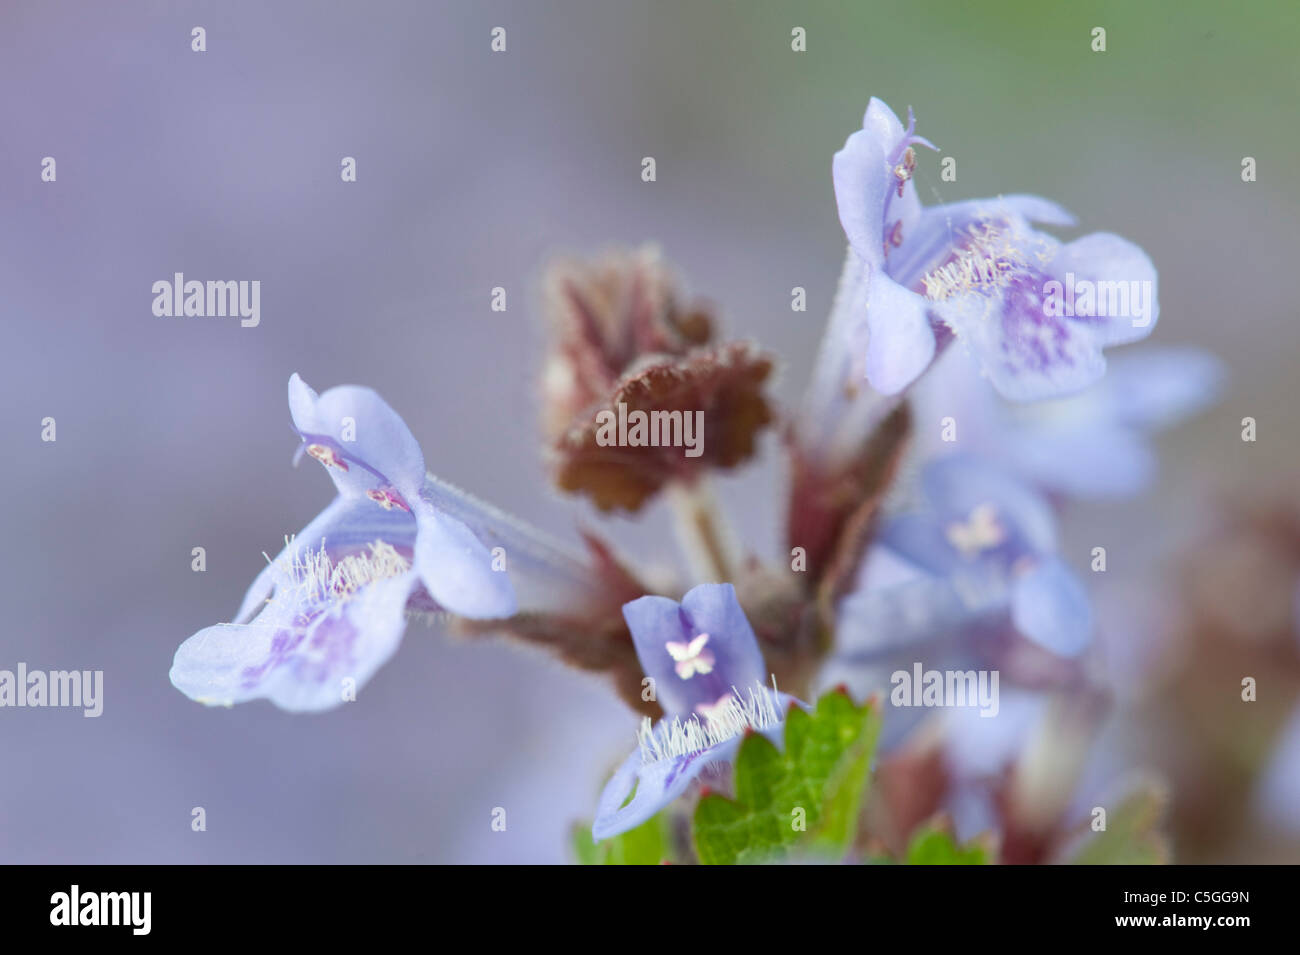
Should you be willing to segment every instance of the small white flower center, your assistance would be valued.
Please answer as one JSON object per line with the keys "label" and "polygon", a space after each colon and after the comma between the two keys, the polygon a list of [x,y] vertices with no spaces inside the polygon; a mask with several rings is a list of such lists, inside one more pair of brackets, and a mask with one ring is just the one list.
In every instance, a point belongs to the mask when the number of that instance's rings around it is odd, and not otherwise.
{"label": "small white flower center", "polygon": [[948,542],[966,558],[972,558],[987,550],[997,547],[1006,539],[1006,532],[998,520],[996,508],[992,504],[986,503],[973,508],[966,521],[957,521],[948,525],[945,532]]}
{"label": "small white flower center", "polygon": [[707,674],[712,672],[716,659],[712,652],[704,649],[711,638],[707,632],[697,636],[687,643],[670,641],[666,642],[666,649],[675,662],[675,671],[681,679],[686,680],[697,674]]}

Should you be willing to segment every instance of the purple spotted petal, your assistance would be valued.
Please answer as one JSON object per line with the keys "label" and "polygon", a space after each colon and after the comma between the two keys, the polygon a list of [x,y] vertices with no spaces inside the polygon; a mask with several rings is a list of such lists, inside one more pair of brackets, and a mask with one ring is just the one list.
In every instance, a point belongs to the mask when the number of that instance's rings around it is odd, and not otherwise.
{"label": "purple spotted petal", "polygon": [[994,237],[972,242],[950,267],[962,275],[971,264],[977,268],[996,260],[1004,266],[993,280],[945,284],[935,296],[933,279],[927,280],[934,311],[954,332],[960,345],[968,349],[999,392],[1013,401],[1033,401],[1075,393],[1098,381],[1106,371],[1102,346],[1129,342],[1149,334],[1159,314],[1154,268],[1139,248],[1115,236],[1097,233],[1063,246],[1054,239],[1015,222],[987,226]]}
{"label": "purple spotted petal", "polygon": [[[1035,196],[1015,195],[922,209],[907,163],[911,164],[910,144],[931,144],[915,135],[910,113],[907,128],[884,103],[873,98],[858,129],[833,158],[832,173],[839,215],[853,254],[846,268],[848,294],[837,301],[832,324],[838,346],[856,348],[867,337],[865,359],[859,366],[877,391],[896,395],[915,380],[946,336],[934,337],[934,323],[942,322],[952,331],[1001,393],[1019,402],[1079,392],[1104,374],[1103,347],[1136,340],[1149,334],[1158,317],[1155,270],[1142,249],[1116,236],[1098,232],[1065,245],[1030,226],[1031,221],[1060,226],[1074,225],[1074,217],[1058,205]],[[1052,311],[1050,290],[1057,282],[1096,289],[1066,311]],[[839,374],[843,364],[830,359],[819,362],[819,374]]]}
{"label": "purple spotted petal", "polygon": [[178,647],[170,674],[171,682],[190,698],[212,705],[228,705],[264,697],[283,709],[298,712],[330,709],[349,699],[397,649],[404,631],[406,602],[418,581],[415,573],[408,573],[367,585],[345,602],[317,606],[277,599],[249,624],[222,624],[201,630]]}

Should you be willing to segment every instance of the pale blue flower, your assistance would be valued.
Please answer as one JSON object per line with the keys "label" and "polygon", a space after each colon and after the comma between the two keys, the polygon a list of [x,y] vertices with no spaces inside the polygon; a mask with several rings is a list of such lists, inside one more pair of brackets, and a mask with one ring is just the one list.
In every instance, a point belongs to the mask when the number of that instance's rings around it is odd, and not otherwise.
{"label": "pale blue flower", "polygon": [[778,741],[785,714],[794,699],[767,686],[767,673],[756,638],[730,584],[701,584],[687,593],[680,603],[658,596],[643,597],[624,605],[624,615],[635,644],[637,655],[665,714],[657,724],[644,720],[638,747],[617,770],[601,794],[592,831],[596,840],[608,838],[642,824],[684,793],[701,774],[722,772],[731,763],[745,733],[755,730]]}
{"label": "pale blue flower", "polygon": [[838,612],[837,647],[840,661],[861,663],[888,658],[946,642],[972,644],[979,633],[996,638],[1008,627],[1058,657],[1076,658],[1090,643],[1093,621],[1091,607],[1081,582],[1058,555],[1055,522],[1050,506],[1036,491],[983,460],[955,455],[928,464],[922,475],[919,508],[884,520],[874,550],[863,572],[863,587],[842,601]]}
{"label": "pale blue flower", "polygon": [[206,628],[185,641],[177,651],[170,676],[177,688],[199,702],[228,705],[264,696],[288,711],[319,710],[336,706],[352,694],[395,652],[405,629],[407,611],[448,612],[471,618],[504,618],[516,613],[516,598],[508,575],[497,568],[481,534],[451,512],[456,504],[467,511],[464,496],[426,476],[423,452],[400,417],[372,389],[340,386],[317,396],[296,374],[289,381],[289,406],[301,443],[299,451],[322,463],[333,480],[339,495],[273,559],[252,584],[233,623]]}
{"label": "pale blue flower", "polygon": [[896,395],[916,380],[954,335],[1000,392],[1013,400],[1026,401],[1059,396],[1080,390],[1100,378],[1105,370],[1102,348],[1137,340],[1149,335],[1158,318],[1156,270],[1141,248],[1115,235],[1096,232],[1066,244],[1031,227],[1032,222],[1058,226],[1074,225],[1074,217],[1054,203],[1034,196],[1016,195],[922,208],[912,180],[916,145],[933,146],[915,133],[911,113],[906,129],[885,103],[872,98],[860,131],[853,133],[833,159],[833,178],[840,218],[851,248],[837,308],[843,320],[832,320],[832,331],[847,354],[863,356],[858,367],[878,392]]}
{"label": "pale blue flower", "polygon": [[1149,436],[1203,410],[1218,398],[1224,375],[1223,364],[1207,352],[1194,348],[1144,347],[1111,359],[1105,378],[1077,395],[1027,405],[1003,400],[974,367],[959,354],[947,355],[917,387],[915,397],[919,436],[927,454],[977,453],[1046,491],[1074,496],[1111,496],[1138,493],[1154,480],[1158,461]]}

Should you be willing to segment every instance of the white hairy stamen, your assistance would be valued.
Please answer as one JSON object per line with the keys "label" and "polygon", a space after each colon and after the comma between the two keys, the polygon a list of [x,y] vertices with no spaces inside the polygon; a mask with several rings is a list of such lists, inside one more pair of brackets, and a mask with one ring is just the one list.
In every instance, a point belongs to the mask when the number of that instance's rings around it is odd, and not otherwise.
{"label": "white hairy stamen", "polygon": [[1023,269],[1026,264],[1023,254],[1000,229],[989,223],[981,223],[969,229],[969,244],[956,253],[954,260],[928,273],[921,279],[926,297],[932,301],[940,301],[973,290],[997,287],[1007,281],[1013,273]]}
{"label": "white hairy stamen", "polygon": [[323,602],[344,603],[351,599],[363,588],[369,584],[399,576],[407,572],[412,564],[389,544],[381,541],[372,542],[363,550],[343,557],[336,561],[331,558],[323,545],[318,549],[293,549],[291,540],[286,539],[287,555],[279,560],[278,565],[288,584],[283,595],[277,587],[276,599],[291,599],[293,606]]}
{"label": "white hairy stamen", "polygon": [[734,686],[730,695],[709,708],[707,718],[702,720],[696,714],[684,720],[675,717],[670,724],[661,723],[657,731],[649,717],[643,719],[638,736],[643,765],[680,757],[693,755],[738,736],[749,730],[764,731],[781,725],[784,717],[778,705],[775,678],[771,688],[758,683],[743,696]]}

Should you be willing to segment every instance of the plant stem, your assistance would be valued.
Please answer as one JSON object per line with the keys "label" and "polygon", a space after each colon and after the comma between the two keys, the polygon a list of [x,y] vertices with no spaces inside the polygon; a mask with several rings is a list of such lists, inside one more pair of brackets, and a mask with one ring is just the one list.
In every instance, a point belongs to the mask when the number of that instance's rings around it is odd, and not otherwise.
{"label": "plant stem", "polygon": [[668,497],[674,516],[674,530],[694,582],[732,582],[737,560],[738,550],[733,533],[719,507],[708,478],[701,478],[693,484],[673,483],[668,487]]}

